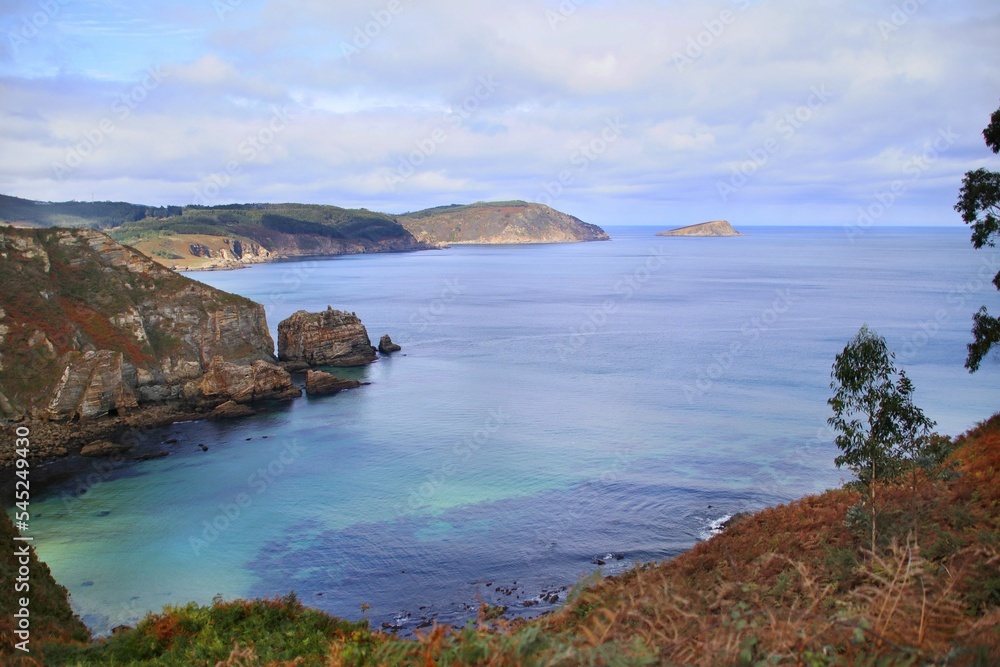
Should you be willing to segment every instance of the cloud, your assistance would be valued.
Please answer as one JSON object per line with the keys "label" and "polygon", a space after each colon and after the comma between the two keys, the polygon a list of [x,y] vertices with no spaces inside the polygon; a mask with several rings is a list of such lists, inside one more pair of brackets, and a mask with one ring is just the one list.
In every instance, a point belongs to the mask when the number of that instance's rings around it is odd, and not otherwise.
{"label": "cloud", "polygon": [[[359,3],[222,0],[225,11],[182,3],[75,3],[64,8],[40,34],[0,54],[0,154],[20,156],[0,162],[0,192],[43,199],[104,198],[160,203],[191,203],[214,177],[227,176],[220,201],[297,200],[403,211],[442,203],[512,197],[535,199],[561,186],[553,204],[597,224],[661,221],[664,201],[676,215],[729,212],[737,219],[767,223],[785,204],[792,220],[807,207],[816,222],[839,223],[883,188],[910,175],[942,131],[956,138],[921,169],[885,222],[957,222],[951,208],[962,173],[985,158],[980,132],[1000,100],[1000,10],[993,2],[909,3],[916,10],[900,14],[899,3],[752,1],[679,2],[599,1],[568,3],[488,0],[461,4],[439,0],[375,0]],[[36,5],[22,2],[0,11],[2,33],[15,30]],[[279,132],[269,129],[276,109],[295,114]],[[612,142],[601,138],[608,122],[617,118],[624,127]],[[88,152],[68,173],[55,172],[74,152]],[[147,86],[150,70],[164,73],[157,86]]]}

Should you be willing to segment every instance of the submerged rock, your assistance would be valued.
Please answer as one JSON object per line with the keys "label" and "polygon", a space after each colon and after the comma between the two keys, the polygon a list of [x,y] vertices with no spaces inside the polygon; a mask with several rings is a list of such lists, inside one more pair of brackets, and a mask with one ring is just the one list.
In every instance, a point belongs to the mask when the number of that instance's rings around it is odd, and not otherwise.
{"label": "submerged rock", "polygon": [[84,446],[81,450],[80,455],[88,457],[109,457],[126,452],[131,449],[130,445],[105,441],[97,441]]}
{"label": "submerged rock", "polygon": [[306,391],[308,395],[315,396],[320,396],[333,394],[345,389],[353,389],[361,386],[361,382],[357,380],[340,379],[328,373],[321,371],[308,371],[306,377]]}
{"label": "submerged rock", "polygon": [[283,362],[304,362],[312,366],[324,366],[347,367],[367,365],[376,360],[376,351],[361,320],[355,314],[336,310],[328,306],[326,311],[316,313],[300,310],[278,325],[278,359]]}
{"label": "submerged rock", "polygon": [[379,352],[383,354],[390,354],[396,352],[401,351],[402,347],[400,345],[393,343],[389,335],[386,334],[381,337],[378,347]]}

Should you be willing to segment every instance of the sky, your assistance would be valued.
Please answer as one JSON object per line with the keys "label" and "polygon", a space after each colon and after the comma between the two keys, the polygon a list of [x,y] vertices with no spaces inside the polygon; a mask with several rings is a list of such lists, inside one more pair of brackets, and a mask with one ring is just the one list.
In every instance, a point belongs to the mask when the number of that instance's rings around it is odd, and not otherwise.
{"label": "sky", "polygon": [[1000,160],[985,147],[981,132],[1000,103],[1000,4],[994,0],[772,0],[669,1],[665,0],[199,0],[184,1],[0,0],[0,193],[45,201],[119,200],[154,205],[296,202],[329,204],[398,213],[451,203],[519,199],[543,203],[601,226],[641,224],[669,227],[723,218],[739,225],[963,225],[953,206],[965,171],[981,167],[1000,170]]}

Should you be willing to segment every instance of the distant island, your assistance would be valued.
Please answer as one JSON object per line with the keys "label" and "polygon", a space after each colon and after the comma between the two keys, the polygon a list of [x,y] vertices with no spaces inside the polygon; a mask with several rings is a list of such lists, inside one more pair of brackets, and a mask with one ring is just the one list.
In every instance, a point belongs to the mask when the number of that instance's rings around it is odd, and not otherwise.
{"label": "distant island", "polygon": [[733,228],[729,222],[724,220],[717,220],[678,228],[656,234],[659,236],[709,237],[723,237],[740,236],[741,234]]}
{"label": "distant island", "polygon": [[521,201],[493,202],[445,206],[399,215],[325,205],[299,204],[235,204],[215,206],[174,206],[152,207],[121,202],[41,202],[0,195],[0,224],[37,228],[64,227],[101,229],[119,242],[137,249],[161,265],[176,270],[230,269],[287,258],[422,250],[454,244],[498,244],[565,243],[609,239],[603,229],[546,206]]}

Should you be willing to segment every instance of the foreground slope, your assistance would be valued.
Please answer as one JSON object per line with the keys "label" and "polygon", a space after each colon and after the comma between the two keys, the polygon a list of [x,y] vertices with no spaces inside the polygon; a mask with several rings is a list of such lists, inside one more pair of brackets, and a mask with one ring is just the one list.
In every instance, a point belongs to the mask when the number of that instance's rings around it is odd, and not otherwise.
{"label": "foreground slope", "polygon": [[457,205],[433,208],[400,216],[400,222],[421,241],[433,244],[499,244],[562,243],[603,240],[608,240],[608,235],[600,228],[546,206],[519,201]]}
{"label": "foreground slope", "polygon": [[882,542],[874,554],[864,550],[868,528],[845,519],[861,495],[849,489],[836,490],[756,513],[669,562],[643,566],[614,579],[576,588],[565,608],[548,618],[507,624],[496,609],[483,608],[478,622],[459,632],[437,627],[414,641],[399,640],[307,609],[291,596],[282,600],[218,602],[210,607],[190,605],[147,617],[136,628],[95,644],[52,642],[39,649],[47,653],[46,664],[126,665],[277,665],[296,658],[301,665],[611,665],[616,664],[713,665],[994,665],[1000,662],[1000,414],[958,439],[943,465],[917,476],[915,485],[886,488]]}

